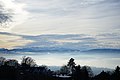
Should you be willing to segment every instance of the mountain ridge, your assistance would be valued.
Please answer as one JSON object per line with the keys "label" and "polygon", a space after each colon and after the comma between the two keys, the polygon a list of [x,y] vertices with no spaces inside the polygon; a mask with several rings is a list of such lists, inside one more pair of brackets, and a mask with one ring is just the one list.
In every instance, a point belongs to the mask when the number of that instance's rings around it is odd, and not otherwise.
{"label": "mountain ridge", "polygon": [[73,51],[80,52],[92,52],[95,53],[93,52],[106,53],[110,53],[111,52],[116,53],[120,53],[120,49],[93,49],[82,51],[79,49],[63,48],[59,47],[30,47],[26,48],[22,48],[10,49],[0,48],[0,52],[75,52]]}
{"label": "mountain ridge", "polygon": [[120,49],[114,49],[105,48],[101,49],[92,49],[84,51],[82,52],[96,52],[105,53],[108,52],[106,53],[111,52],[118,53],[119,52],[120,54]]}
{"label": "mountain ridge", "polygon": [[54,47],[31,47],[29,48],[22,48],[10,49],[0,48],[0,52],[6,52],[4,51],[9,52],[68,52],[75,51],[79,51],[81,50],[73,49],[66,48]]}

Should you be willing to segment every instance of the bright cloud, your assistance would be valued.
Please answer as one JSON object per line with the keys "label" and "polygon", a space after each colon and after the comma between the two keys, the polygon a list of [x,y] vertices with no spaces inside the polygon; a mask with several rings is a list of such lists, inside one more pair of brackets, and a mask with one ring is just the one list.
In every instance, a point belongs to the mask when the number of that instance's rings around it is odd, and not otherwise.
{"label": "bright cloud", "polygon": [[97,34],[105,32],[110,33],[108,32],[112,33],[116,32],[119,33],[120,19],[120,1],[118,0],[24,0],[16,0],[19,2],[23,2],[27,4],[26,10],[31,14],[31,18],[28,20],[23,24],[18,25],[12,29],[14,33],[15,32],[29,34],[62,34],[60,33],[66,34],[70,33],[70,34],[74,33],[75,34]]}

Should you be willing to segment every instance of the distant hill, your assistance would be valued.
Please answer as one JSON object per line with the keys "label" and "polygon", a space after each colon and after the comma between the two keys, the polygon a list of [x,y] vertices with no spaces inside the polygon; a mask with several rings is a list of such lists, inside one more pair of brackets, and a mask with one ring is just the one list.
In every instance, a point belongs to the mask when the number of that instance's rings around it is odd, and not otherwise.
{"label": "distant hill", "polygon": [[6,51],[10,51],[9,50],[4,48],[0,48],[0,52]]}
{"label": "distant hill", "polygon": [[54,47],[31,47],[29,48],[24,48],[12,49],[8,50],[8,49],[1,48],[0,51],[1,52],[68,52],[75,51],[79,51],[81,50],[73,49],[66,48]]}
{"label": "distant hill", "polygon": [[82,51],[85,52],[92,52],[95,53],[93,52],[102,53],[120,53],[120,49],[90,49],[92,50]]}
{"label": "distant hill", "polygon": [[[90,66],[92,70],[95,75],[99,74],[100,72],[104,70],[105,71],[113,71],[113,69],[100,67],[94,67]],[[48,66],[51,70],[55,71],[60,70],[61,66]]]}
{"label": "distant hill", "polygon": [[[0,52],[81,52],[80,50],[76,49],[65,48],[57,47],[31,47],[27,48],[23,48],[11,49],[10,50],[8,49],[0,48]],[[89,50],[83,51],[82,52],[95,53],[120,53],[120,49],[93,49]]]}

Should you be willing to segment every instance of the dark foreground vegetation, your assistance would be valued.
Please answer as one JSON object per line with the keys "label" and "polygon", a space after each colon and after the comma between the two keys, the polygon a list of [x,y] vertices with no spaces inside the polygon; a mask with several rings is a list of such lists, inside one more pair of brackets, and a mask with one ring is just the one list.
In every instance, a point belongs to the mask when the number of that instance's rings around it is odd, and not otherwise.
{"label": "dark foreground vegetation", "polygon": [[92,72],[91,68],[87,66],[83,66],[81,67],[80,65],[76,65],[73,58],[70,59],[66,65],[62,66],[60,70],[56,71],[50,71],[52,70],[48,69],[48,67],[43,65],[41,66],[36,65],[35,61],[30,57],[23,57],[21,63],[18,63],[18,61],[13,59],[5,59],[4,57],[0,57],[0,80],[120,80],[120,67],[118,66],[116,67],[114,71],[106,71],[108,72],[103,71],[97,75],[94,75]]}

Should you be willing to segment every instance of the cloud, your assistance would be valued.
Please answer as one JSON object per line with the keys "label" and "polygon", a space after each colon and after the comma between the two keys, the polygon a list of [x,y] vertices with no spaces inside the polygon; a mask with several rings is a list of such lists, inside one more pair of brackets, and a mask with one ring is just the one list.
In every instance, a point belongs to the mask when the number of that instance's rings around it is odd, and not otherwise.
{"label": "cloud", "polygon": [[34,42],[34,41],[26,39],[21,36],[8,33],[1,33],[0,31],[0,48],[4,48],[11,49],[19,47],[24,46],[33,42]]}
{"label": "cloud", "polygon": [[26,1],[21,0],[17,0],[17,1],[26,3],[27,5],[26,10],[31,14],[31,18],[28,20],[23,24],[18,25],[14,28],[11,30],[14,32],[22,33],[27,34],[66,34],[99,34],[103,32],[119,32],[119,28],[120,22],[119,24],[120,14],[120,1],[118,0],[79,0],[33,0],[24,0]]}
{"label": "cloud", "polygon": [[[25,0],[27,1],[23,1],[28,4],[29,4],[27,8],[28,10],[29,11],[35,13],[43,13],[55,16],[58,15],[63,15],[61,16],[71,14],[72,11],[72,13],[76,12],[77,9],[79,13],[80,9],[81,10],[82,7],[83,9],[92,5],[97,5],[95,4],[105,1],[103,0],[96,0],[98,1],[94,0],[64,0],[66,1],[62,0],[49,0],[51,1],[47,0],[33,0],[35,1],[31,0]],[[21,2],[24,0],[18,0],[17,1]]]}
{"label": "cloud", "polygon": [[29,47],[27,46],[32,47],[54,47],[58,48],[56,47],[65,48],[76,49],[83,50],[94,49],[99,48],[97,49],[102,48],[109,48],[116,49],[120,49],[120,38],[118,34],[114,33],[108,34],[110,33],[103,33],[105,34],[94,35],[78,34],[73,34],[59,35],[61,34],[57,35],[56,34],[52,35],[45,35],[31,36],[27,37],[29,36],[24,36],[24,38],[31,40],[35,41],[34,42],[26,45],[26,46],[23,47]]}
{"label": "cloud", "polygon": [[4,26],[0,26],[0,31],[5,31],[9,30],[13,27],[19,24],[22,24],[27,18],[28,20],[28,12],[23,8],[25,8],[25,4],[16,2],[16,0],[0,0],[0,4],[3,5],[4,10],[8,11],[8,13],[12,15],[12,22],[9,23],[9,25],[5,25],[5,28]]}
{"label": "cloud", "polygon": [[120,34],[116,33],[106,33],[102,34],[96,35],[97,44],[93,45],[94,47],[101,48],[115,48],[120,49],[120,35],[119,37]]}
{"label": "cloud", "polygon": [[56,34],[42,35],[33,36],[13,34],[9,33],[1,32],[0,35],[0,46],[1,44],[0,48],[19,48],[36,47],[40,47],[45,48],[43,47],[51,48],[49,47],[62,48],[67,48],[71,49],[86,50],[100,48],[105,48],[120,49],[120,39],[119,34],[113,33],[109,34],[111,33],[105,33],[97,35],[93,35],[79,34],[58,34],[60,35]]}
{"label": "cloud", "polygon": [[47,48],[52,47],[67,48],[74,49],[85,50],[93,48],[93,47],[88,46],[91,45],[96,44],[96,41],[94,37],[93,39],[93,37],[89,35],[79,34],[73,34],[59,35],[53,34],[55,35],[43,35],[33,36],[29,37],[31,36],[27,37],[25,35],[24,39],[25,38],[35,41],[34,42],[23,47],[28,47],[26,46],[33,47],[49,47]]}

